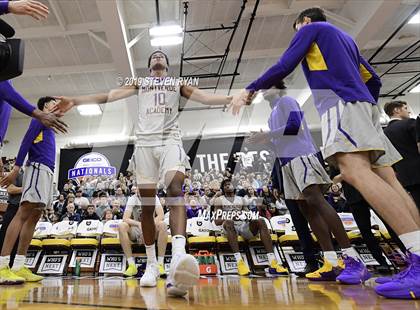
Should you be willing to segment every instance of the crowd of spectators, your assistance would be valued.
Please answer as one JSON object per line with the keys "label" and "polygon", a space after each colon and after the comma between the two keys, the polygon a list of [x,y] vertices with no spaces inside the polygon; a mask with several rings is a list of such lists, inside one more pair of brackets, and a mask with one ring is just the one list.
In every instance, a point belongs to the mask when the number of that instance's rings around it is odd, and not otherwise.
{"label": "crowd of spectators", "polygon": [[[188,218],[198,217],[202,211],[212,211],[215,199],[222,195],[220,185],[224,178],[230,178],[236,190],[236,195],[243,197],[243,201],[250,211],[256,212],[261,216],[268,219],[278,215],[284,215],[287,211],[283,194],[272,188],[271,179],[271,165],[261,161],[254,162],[254,169],[245,166],[240,160],[234,172],[229,169],[222,171],[211,169],[205,172],[201,172],[196,169],[187,172],[186,178],[183,187]],[[44,210],[41,220],[53,223],[65,220],[75,221],[79,222],[83,220],[100,220],[104,222],[115,219],[122,219],[124,211],[128,198],[137,192],[134,176],[129,173],[125,175],[121,173],[118,177],[85,177],[77,180],[68,180],[61,188],[56,190],[53,204]],[[348,212],[340,184],[334,184],[326,195],[327,201],[339,212]],[[157,192],[166,217],[169,217],[169,210],[165,200],[166,194],[163,184],[159,184]],[[13,160],[8,160],[4,166],[5,172],[10,171],[14,165]]]}

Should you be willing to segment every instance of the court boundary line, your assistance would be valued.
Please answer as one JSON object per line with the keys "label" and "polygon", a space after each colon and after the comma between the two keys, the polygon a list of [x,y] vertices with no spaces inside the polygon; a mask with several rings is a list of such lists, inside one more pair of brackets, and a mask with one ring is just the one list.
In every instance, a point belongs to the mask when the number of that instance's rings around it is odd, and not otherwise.
{"label": "court boundary line", "polygon": [[[101,308],[116,309],[120,309],[141,310],[147,310],[151,308],[143,307],[124,307],[116,305],[114,306],[110,305],[96,304],[73,303],[72,302],[68,303],[67,302],[51,301],[35,301],[23,300],[22,303],[31,304],[47,304],[66,305],[73,306],[92,307]],[[156,310],[168,310],[168,308],[156,308]]]}

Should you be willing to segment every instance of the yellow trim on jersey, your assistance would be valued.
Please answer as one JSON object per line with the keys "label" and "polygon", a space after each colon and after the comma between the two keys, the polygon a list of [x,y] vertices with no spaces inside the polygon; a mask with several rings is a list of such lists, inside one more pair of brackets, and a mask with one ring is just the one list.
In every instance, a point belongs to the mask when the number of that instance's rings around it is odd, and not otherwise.
{"label": "yellow trim on jersey", "polygon": [[37,136],[33,142],[35,144],[39,143],[43,141],[43,132],[42,130],[38,136]]}
{"label": "yellow trim on jersey", "polygon": [[366,68],[363,64],[360,64],[359,69],[360,74],[363,81],[365,83],[371,79],[372,77],[372,75]]}
{"label": "yellow trim on jersey", "polygon": [[328,70],[328,68],[325,61],[323,56],[317,44],[318,43],[313,42],[307,54],[306,55],[306,60],[310,71],[319,71]]}

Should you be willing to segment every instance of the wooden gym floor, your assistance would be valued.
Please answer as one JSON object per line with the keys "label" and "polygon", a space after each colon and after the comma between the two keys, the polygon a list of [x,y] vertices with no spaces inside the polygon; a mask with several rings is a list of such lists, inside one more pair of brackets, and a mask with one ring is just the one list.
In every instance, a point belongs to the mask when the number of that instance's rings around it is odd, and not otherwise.
{"label": "wooden gym floor", "polygon": [[226,276],[222,277],[206,278],[200,279],[200,284],[191,291],[188,298],[168,298],[165,294],[165,280],[160,280],[156,288],[140,288],[138,280],[134,279],[125,280],[120,277],[102,278],[83,278],[79,279],[63,278],[48,278],[37,284],[27,284],[20,286],[0,286],[0,309],[58,309],[62,310],[73,309],[198,309],[202,310],[225,309],[252,309],[256,310],[271,309],[382,309],[380,310],[420,309],[420,301],[387,300],[376,296],[373,290],[374,282],[370,280],[363,286],[344,286],[333,283],[310,283],[303,279],[285,277],[272,279],[264,278],[240,278],[236,276]]}

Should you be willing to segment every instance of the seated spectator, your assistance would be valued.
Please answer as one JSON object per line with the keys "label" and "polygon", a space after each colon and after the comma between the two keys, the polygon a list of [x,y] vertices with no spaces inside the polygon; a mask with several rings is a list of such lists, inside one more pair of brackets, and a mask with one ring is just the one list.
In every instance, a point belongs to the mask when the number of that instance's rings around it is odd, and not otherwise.
{"label": "seated spectator", "polygon": [[335,212],[349,212],[346,202],[346,201],[342,196],[341,184],[339,183],[337,184],[333,184],[330,189],[331,191],[328,195],[327,199],[326,199],[331,206],[337,211]]}
{"label": "seated spectator", "polygon": [[112,203],[111,210],[113,215],[113,219],[122,219],[123,217],[123,210],[120,205],[121,205],[120,200],[115,199]]}
{"label": "seated spectator", "polygon": [[61,217],[61,221],[72,221],[79,222],[81,221],[81,217],[80,214],[75,212],[75,207],[73,203],[71,203],[67,205],[67,212]]}
{"label": "seated spectator", "polygon": [[187,207],[187,218],[189,219],[195,217],[197,217],[200,212],[201,211],[203,210],[202,206],[198,204],[196,200],[194,199],[190,199],[190,202],[188,206]]}
{"label": "seated spectator", "polygon": [[191,180],[189,178],[185,178],[184,183],[182,187],[182,191],[185,193],[188,193],[192,191],[192,187]]}
{"label": "seated spectator", "polygon": [[91,204],[89,205],[88,206],[86,212],[83,214],[82,219],[83,220],[100,220],[100,218],[95,211],[95,206]]}
{"label": "seated spectator", "polygon": [[257,210],[258,198],[254,189],[252,186],[249,186],[246,191],[246,193],[245,197],[244,197],[250,211],[255,211]]}
{"label": "seated spectator", "polygon": [[101,192],[99,195],[99,199],[96,206],[96,212],[99,217],[102,218],[104,214],[105,210],[110,209],[112,209],[111,208],[108,202],[108,196],[106,192]]}
{"label": "seated spectator", "polygon": [[82,196],[83,192],[82,189],[78,189],[76,192],[76,196],[74,200],[74,205],[75,203],[76,210],[80,210],[78,211],[83,214],[84,212],[87,208],[89,204],[89,200],[85,197]]}
{"label": "seated spectator", "polygon": [[67,195],[66,200],[65,206],[66,208],[68,204],[74,204],[75,199],[75,195],[72,193],[71,193]]}
{"label": "seated spectator", "polygon": [[201,173],[199,173],[198,169],[195,169],[194,172],[193,177],[193,181],[196,181],[201,182],[203,177]]}
{"label": "seated spectator", "polygon": [[123,191],[121,187],[118,187],[115,192],[114,200],[115,199],[120,201],[120,206],[125,207],[127,199],[124,195]]}
{"label": "seated spectator", "polygon": [[269,219],[271,218],[271,215],[269,211],[268,210],[268,205],[263,202],[262,204],[257,206],[258,215],[261,217],[263,217]]}
{"label": "seated spectator", "polygon": [[113,185],[111,184],[109,184],[107,190],[107,191],[110,196],[114,196],[115,194],[115,190]]}
{"label": "seated spectator", "polygon": [[65,208],[64,208],[66,203],[64,194],[60,194],[58,199],[53,205],[53,209],[56,215],[57,214],[60,218],[64,212]]}
{"label": "seated spectator", "polygon": [[102,218],[102,222],[105,223],[108,221],[113,220],[113,215],[111,210],[109,209],[105,210],[105,211]]}
{"label": "seated spectator", "polygon": [[266,213],[267,215],[267,219],[271,219],[273,217],[278,216],[284,214],[283,212],[282,214],[275,204],[270,204],[268,207],[268,213]]}
{"label": "seated spectator", "polygon": [[64,184],[63,188],[63,192],[67,195],[71,193],[74,194],[74,190],[72,189],[68,183]]}
{"label": "seated spectator", "polygon": [[269,190],[268,186],[264,186],[262,187],[261,198],[263,198],[263,204],[265,204],[267,206],[271,204],[271,203],[275,203],[275,198],[271,191]]}

